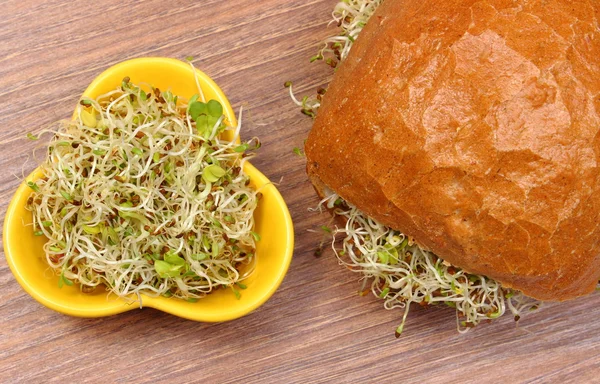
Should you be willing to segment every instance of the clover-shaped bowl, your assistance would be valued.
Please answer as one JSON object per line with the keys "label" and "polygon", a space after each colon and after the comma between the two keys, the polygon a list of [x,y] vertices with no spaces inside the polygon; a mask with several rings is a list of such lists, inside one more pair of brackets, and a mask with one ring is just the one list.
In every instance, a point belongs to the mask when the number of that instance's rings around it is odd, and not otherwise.
{"label": "clover-shaped bowl", "polygon": [[[174,298],[141,296],[141,304],[136,297],[122,298],[106,292],[82,293],[76,285],[59,288],[58,277],[46,263],[43,248],[46,237],[35,237],[31,228],[32,214],[24,208],[31,191],[25,183],[42,176],[41,171],[35,170],[23,182],[17,190],[7,210],[4,223],[3,238],[5,257],[15,277],[24,290],[39,302],[49,308],[65,314],[82,317],[98,317],[112,315],[143,307],[153,308],[190,320],[209,322],[221,322],[241,317],[253,311],[269,299],[280,285],[288,269],[292,257],[294,242],[293,226],[287,206],[275,186],[260,172],[246,161],[244,171],[249,174],[253,188],[260,188],[263,195],[254,214],[256,231],[262,239],[257,243],[255,272],[243,283],[247,286],[239,299],[229,290],[217,290],[194,303]],[[221,90],[207,75],[184,62],[168,58],[138,58],[119,63],[101,73],[84,92],[83,96],[93,98],[117,88],[124,77],[129,76],[132,83],[147,83],[164,90],[170,89],[173,94],[188,98],[197,92],[196,78],[208,100],[215,99],[222,104],[225,116],[232,124],[236,124],[236,118],[229,102]]]}

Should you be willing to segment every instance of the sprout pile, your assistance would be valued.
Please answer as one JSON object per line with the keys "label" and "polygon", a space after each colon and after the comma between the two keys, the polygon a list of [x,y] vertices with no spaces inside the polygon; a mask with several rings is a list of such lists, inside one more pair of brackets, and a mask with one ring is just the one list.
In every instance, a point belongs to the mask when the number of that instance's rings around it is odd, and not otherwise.
{"label": "sprout pile", "polygon": [[[401,323],[396,330],[396,336],[401,335],[411,302],[426,306],[442,303],[457,310],[458,331],[465,331],[484,320],[494,319],[503,315],[508,308],[517,321],[523,312],[537,308],[540,302],[527,297],[520,292],[501,287],[499,283],[484,276],[469,274],[455,267],[433,254],[421,248],[414,240],[400,232],[387,227],[368,217],[355,207],[347,203],[338,196],[333,194],[320,202],[333,212],[335,216],[343,218],[345,226],[334,231],[333,250],[342,264],[352,271],[361,274],[363,282],[360,293],[370,292],[385,301],[385,309],[404,308],[404,315]],[[337,248],[336,235],[342,235],[341,250]]]}
{"label": "sprout pile", "polygon": [[[27,182],[33,192],[26,203],[33,216],[33,229],[36,236],[45,236],[48,240],[44,247],[47,261],[59,276],[59,286],[78,284],[82,292],[92,293],[101,287],[121,297],[141,299],[139,295],[174,297],[194,301],[217,289],[228,288],[238,297],[244,281],[253,270],[255,262],[255,246],[260,236],[253,231],[254,224],[253,213],[261,194],[251,188],[249,177],[243,172],[244,164],[259,145],[257,138],[237,145],[242,115],[235,127],[223,116],[223,106],[216,100],[205,101],[202,92],[187,100],[145,84],[134,85],[125,77],[120,87],[95,99],[82,98],[74,120],[62,122],[49,143],[47,158],[41,166],[42,178]],[[224,132],[234,139],[224,140]]]}
{"label": "sprout pile", "polygon": [[[334,216],[342,218],[346,225],[332,231],[326,227],[326,231],[333,233],[332,247],[340,263],[362,276],[361,294],[371,291],[374,295],[384,300],[385,309],[404,308],[404,316],[396,331],[397,338],[402,333],[411,303],[427,306],[441,303],[456,309],[458,330],[463,333],[485,320],[490,320],[500,317],[509,309],[517,322],[525,312],[538,308],[542,303],[518,292],[502,287],[500,283],[484,276],[469,274],[451,265],[432,253],[423,249],[409,237],[379,223],[333,193],[321,201],[319,208],[325,206],[333,212]],[[346,58],[355,40],[368,20],[383,0],[345,0],[337,4],[333,12],[333,20],[340,28],[338,34],[326,40],[316,56],[311,61],[322,60],[334,68]],[[315,97],[305,97],[299,101],[293,94],[292,84],[288,82],[284,85],[289,88],[291,97],[305,115],[315,117],[326,90],[320,88]]]}

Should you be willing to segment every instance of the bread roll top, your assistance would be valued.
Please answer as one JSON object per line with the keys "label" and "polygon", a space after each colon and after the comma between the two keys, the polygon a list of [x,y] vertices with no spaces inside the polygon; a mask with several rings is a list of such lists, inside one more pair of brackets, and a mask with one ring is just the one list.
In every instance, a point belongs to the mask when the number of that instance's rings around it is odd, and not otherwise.
{"label": "bread roll top", "polygon": [[565,300],[593,292],[600,276],[600,184],[598,164],[600,157],[600,31],[596,20],[600,18],[600,1],[573,2],[564,0],[525,1],[425,0],[386,0],[372,17],[337,72],[327,92],[306,145],[307,173],[319,191],[329,188],[373,218],[416,239],[418,243],[454,265],[473,273],[485,275],[540,300]]}

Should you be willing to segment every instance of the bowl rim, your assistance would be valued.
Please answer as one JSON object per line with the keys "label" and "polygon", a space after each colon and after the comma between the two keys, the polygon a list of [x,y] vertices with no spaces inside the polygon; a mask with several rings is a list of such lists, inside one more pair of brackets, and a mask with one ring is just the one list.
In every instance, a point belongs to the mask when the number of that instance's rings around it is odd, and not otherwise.
{"label": "bowl rim", "polygon": [[[160,297],[152,297],[141,294],[140,302],[134,301],[130,302],[113,294],[114,300],[107,299],[107,305],[97,309],[84,309],[76,307],[62,305],[40,293],[23,275],[16,264],[11,245],[17,235],[11,228],[21,195],[28,192],[27,181],[32,179],[41,174],[39,167],[33,170],[21,183],[13,195],[5,213],[3,229],[3,246],[6,260],[13,275],[24,290],[37,301],[47,307],[61,313],[78,317],[101,317],[113,315],[137,308],[153,308],[186,319],[205,322],[222,322],[236,319],[251,313],[267,301],[280,286],[290,266],[294,248],[294,229],[292,219],[286,203],[278,190],[272,182],[250,163],[246,162],[243,167],[255,184],[262,188],[263,195],[268,194],[275,201],[273,205],[278,207],[283,215],[283,222],[285,226],[285,252],[280,257],[280,263],[267,290],[246,305],[241,307],[228,308],[219,313],[212,314],[193,311],[174,310],[169,305],[170,298]],[[111,66],[103,71],[93,80],[80,97],[84,97],[88,95],[114,73],[127,66],[145,65],[151,62],[157,64],[191,70],[192,66],[187,63],[176,59],[163,57],[142,57],[123,61]],[[194,68],[198,79],[204,89],[207,85],[215,94],[224,107],[224,114],[232,123],[236,125],[236,118],[228,99],[218,85],[208,76],[198,69]]]}

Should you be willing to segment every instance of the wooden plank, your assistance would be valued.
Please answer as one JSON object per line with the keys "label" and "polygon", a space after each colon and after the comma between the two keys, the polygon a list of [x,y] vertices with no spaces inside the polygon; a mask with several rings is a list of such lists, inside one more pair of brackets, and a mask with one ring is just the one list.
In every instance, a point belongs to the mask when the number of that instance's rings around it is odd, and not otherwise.
{"label": "wooden plank", "polygon": [[222,324],[201,324],[146,309],[100,319],[81,319],[64,316],[42,307],[23,291],[12,276],[4,258],[0,258],[0,382],[207,382],[211,383],[320,382],[552,382],[597,382],[600,363],[600,323],[596,309],[600,304],[600,295],[546,307],[525,317],[517,327],[509,316],[461,335],[457,333],[454,313],[449,308],[412,309],[402,338],[396,340],[392,334],[403,313],[399,310],[386,311],[375,297],[358,297],[358,276],[340,267],[330,252],[318,259],[312,255],[322,236],[308,231],[328,222],[328,216],[308,212],[318,201],[304,173],[304,159],[291,153],[294,146],[301,146],[312,124],[291,102],[282,83],[292,79],[301,95],[328,83],[332,71],[323,64],[308,64],[320,41],[334,30],[326,26],[335,0],[195,1],[116,1],[88,2],[11,0],[2,2],[3,15],[0,27],[0,214],[3,218],[8,203],[22,176],[36,167],[31,153],[38,144],[25,140],[23,135],[68,117],[81,92],[99,72],[118,61],[141,56],[195,57],[195,65],[216,79],[236,107],[245,107],[244,137],[259,136],[264,144],[253,163],[276,182],[289,205],[295,223],[297,244],[291,269],[280,289],[265,305],[245,318]]}

